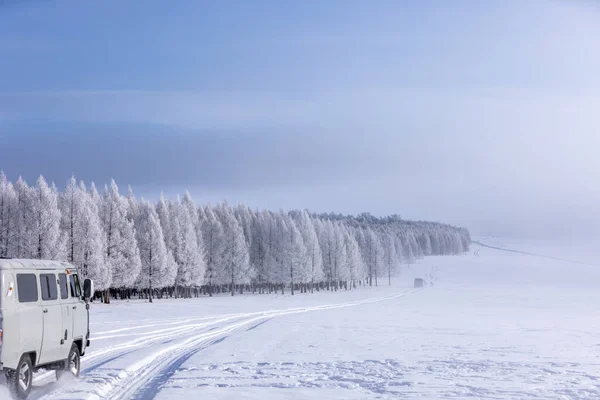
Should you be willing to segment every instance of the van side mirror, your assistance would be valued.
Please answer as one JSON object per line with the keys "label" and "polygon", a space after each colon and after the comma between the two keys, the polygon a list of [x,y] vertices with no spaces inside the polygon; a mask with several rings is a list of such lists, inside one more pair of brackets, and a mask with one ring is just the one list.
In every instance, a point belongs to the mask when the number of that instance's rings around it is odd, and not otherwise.
{"label": "van side mirror", "polygon": [[94,294],[94,285],[92,280],[90,279],[85,279],[84,281],[83,290],[84,294],[84,298],[86,301],[90,299]]}

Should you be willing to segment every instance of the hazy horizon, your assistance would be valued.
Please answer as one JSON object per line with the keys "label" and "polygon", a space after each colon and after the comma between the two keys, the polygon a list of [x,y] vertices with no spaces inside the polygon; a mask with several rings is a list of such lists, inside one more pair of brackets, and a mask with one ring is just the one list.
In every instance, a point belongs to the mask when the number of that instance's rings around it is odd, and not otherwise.
{"label": "hazy horizon", "polygon": [[188,190],[198,202],[243,202],[254,208],[308,209],[316,212],[398,214],[407,219],[430,220],[465,226],[475,235],[522,236],[541,238],[568,238],[599,235],[600,229],[600,165],[595,154],[600,146],[600,114],[596,111],[600,96],[600,52],[600,7],[591,1],[510,1],[401,4],[395,1],[306,3],[263,1],[253,4],[182,1],[172,5],[148,0],[143,7],[115,1],[92,3],[23,1],[0,4],[0,74],[8,79],[0,80],[0,167],[13,182],[20,174],[31,184],[41,174],[61,187],[71,175],[100,186],[114,178],[124,192],[130,184],[137,196],[156,200],[162,190],[168,197]]}

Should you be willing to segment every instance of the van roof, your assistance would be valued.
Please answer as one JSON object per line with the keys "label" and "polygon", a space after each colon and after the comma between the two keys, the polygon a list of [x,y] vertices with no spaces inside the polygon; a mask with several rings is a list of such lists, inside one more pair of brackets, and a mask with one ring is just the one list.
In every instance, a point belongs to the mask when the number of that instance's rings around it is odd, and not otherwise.
{"label": "van roof", "polygon": [[65,262],[49,260],[25,259],[0,259],[0,269],[10,269],[33,268],[44,268],[61,269],[74,268],[73,266]]}

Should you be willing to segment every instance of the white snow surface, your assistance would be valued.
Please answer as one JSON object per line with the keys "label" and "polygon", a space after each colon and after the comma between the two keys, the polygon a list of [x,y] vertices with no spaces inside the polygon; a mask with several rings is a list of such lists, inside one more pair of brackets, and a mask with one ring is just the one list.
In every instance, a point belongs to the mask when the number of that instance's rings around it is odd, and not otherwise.
{"label": "white snow surface", "polygon": [[[600,395],[600,256],[596,246],[567,246],[493,238],[475,238],[479,242],[499,249],[473,245],[470,253],[463,256],[429,257],[403,270],[390,287],[383,278],[378,287],[310,294],[220,296],[187,300],[157,300],[153,305],[140,300],[91,305],[92,346],[82,360],[81,379],[56,383],[52,374],[39,373],[30,399],[111,399],[161,400],[206,398],[211,399],[382,399],[400,398],[441,399],[599,399]],[[412,279],[431,275],[437,279],[434,285],[418,290],[412,288]],[[0,398],[7,398],[6,391],[0,391]]]}

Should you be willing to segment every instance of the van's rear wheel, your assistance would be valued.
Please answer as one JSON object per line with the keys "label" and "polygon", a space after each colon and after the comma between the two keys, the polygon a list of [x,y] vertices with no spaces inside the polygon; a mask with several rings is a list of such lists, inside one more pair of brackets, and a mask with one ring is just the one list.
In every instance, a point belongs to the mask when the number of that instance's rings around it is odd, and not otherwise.
{"label": "van's rear wheel", "polygon": [[33,368],[31,359],[28,354],[23,354],[15,371],[8,372],[6,377],[10,392],[18,399],[24,399],[28,396],[32,386],[33,374]]}
{"label": "van's rear wheel", "polygon": [[56,379],[59,380],[66,374],[71,375],[75,377],[79,377],[80,373],[80,354],[78,346],[74,343],[73,343],[67,359],[64,363],[63,368],[56,370]]}

